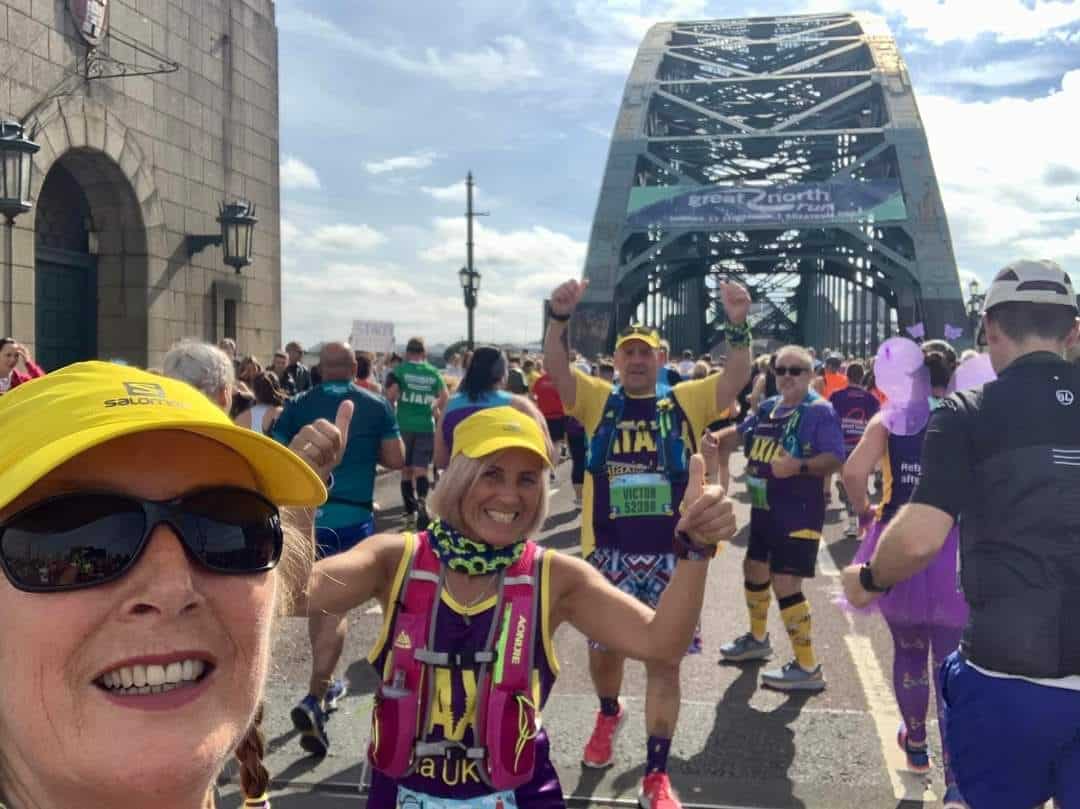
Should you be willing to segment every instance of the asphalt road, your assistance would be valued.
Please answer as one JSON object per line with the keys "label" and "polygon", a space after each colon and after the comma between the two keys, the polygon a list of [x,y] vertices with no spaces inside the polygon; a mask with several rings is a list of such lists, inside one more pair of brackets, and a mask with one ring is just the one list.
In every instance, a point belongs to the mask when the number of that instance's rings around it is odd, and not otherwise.
{"label": "asphalt road", "polygon": [[[885,624],[876,616],[853,616],[838,606],[839,570],[853,557],[857,542],[843,537],[843,515],[836,504],[829,511],[818,576],[807,582],[806,593],[812,607],[815,646],[829,685],[820,695],[790,696],[759,687],[760,664],[737,666],[719,663],[718,646],[747,630],[741,567],[750,507],[740,478],[741,460],[732,460],[742,533],[713,562],[702,617],[705,652],[686,659],[682,669],[682,711],[670,758],[670,775],[686,806],[821,809],[939,806],[943,789],[939,766],[927,777],[906,772],[895,741],[898,719],[891,689],[892,650]],[[288,712],[305,693],[310,661],[305,621],[286,618],[279,627],[266,696],[267,765],[275,780],[274,809],[359,806],[363,801],[364,765],[374,675],[364,658],[381,625],[381,614],[374,602],[353,612],[342,666],[352,690],[328,723],[331,753],[320,761],[301,751]],[[581,750],[590,732],[597,705],[589,679],[585,641],[573,628],[563,627],[554,639],[562,671],[543,715],[562,784],[572,806],[635,806],[644,758],[644,666],[628,663],[623,694],[632,711],[618,741],[615,765],[604,771],[587,770],[580,765]],[[560,466],[549,518],[540,541],[553,548],[578,554],[580,514],[574,509],[568,463]],[[401,516],[397,474],[380,475],[376,491],[382,531],[398,528]],[[773,600],[769,627],[776,655],[768,667],[790,660],[790,647]],[[221,806],[231,809],[241,804],[228,770],[223,776]],[[940,760],[936,720],[930,719],[930,742],[935,766]]]}

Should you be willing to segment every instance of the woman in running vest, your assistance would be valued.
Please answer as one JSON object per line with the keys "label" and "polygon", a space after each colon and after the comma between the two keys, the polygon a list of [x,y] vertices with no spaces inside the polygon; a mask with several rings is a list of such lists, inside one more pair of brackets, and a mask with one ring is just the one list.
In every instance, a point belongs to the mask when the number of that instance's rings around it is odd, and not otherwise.
{"label": "woman in running vest", "polygon": [[[289,449],[232,423],[219,407],[187,383],[112,364],[89,362],[69,366],[0,397],[0,570],[0,668],[4,682],[0,697],[0,805],[49,809],[115,809],[119,807],[213,807],[212,786],[230,756],[238,757],[246,807],[269,807],[259,713],[275,615],[308,582],[313,544],[280,506],[317,507],[327,496],[322,481],[341,454],[340,425],[315,424]],[[315,472],[295,452],[322,461]]]}
{"label": "woman in running vest", "polygon": [[[921,773],[930,771],[926,721],[929,706],[931,673],[928,664],[932,658],[939,724],[945,756],[945,809],[966,809],[951,770],[945,744],[939,671],[944,659],[956,649],[969,612],[957,585],[958,530],[954,529],[929,568],[894,587],[874,603],[886,621],[894,642],[893,685],[902,721],[896,738],[911,770]],[[949,381],[948,369],[937,351],[924,358],[918,344],[898,336],[883,343],[874,365],[879,382],[889,401],[869,423],[861,439],[844,466],[843,481],[854,513],[867,515],[872,511],[867,495],[867,480],[880,463],[884,477],[883,496],[873,515],[873,521],[856,554],[854,564],[869,561],[889,521],[910,498],[921,473],[921,451],[931,410],[931,392],[942,393]]]}
{"label": "woman in running vest", "polygon": [[562,789],[549,755],[549,741],[539,718],[558,671],[551,637],[563,622],[631,658],[678,660],[688,647],[701,608],[708,558],[735,533],[734,511],[719,487],[704,487],[704,461],[694,456],[683,514],[672,544],[682,558],[656,612],[617,590],[583,560],[542,548],[531,540],[545,520],[552,447],[539,414],[529,415],[514,407],[500,406],[475,411],[454,429],[453,457],[429,505],[435,518],[427,532],[373,536],[347,553],[317,563],[312,577],[307,609],[342,614],[375,596],[382,605],[386,622],[369,658],[380,676],[368,755],[374,770],[368,805],[374,809],[392,809],[397,806],[468,806],[472,809],[563,807]]}

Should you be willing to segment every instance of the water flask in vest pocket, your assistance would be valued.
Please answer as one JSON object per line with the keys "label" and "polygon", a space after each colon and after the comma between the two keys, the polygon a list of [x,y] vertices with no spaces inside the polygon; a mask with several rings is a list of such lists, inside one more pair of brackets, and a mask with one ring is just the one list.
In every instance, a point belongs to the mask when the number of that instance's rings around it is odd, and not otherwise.
{"label": "water flask in vest pocket", "polygon": [[487,694],[487,699],[478,700],[477,721],[477,735],[487,752],[485,765],[491,786],[498,790],[514,789],[531,781],[536,763],[536,739],[538,731],[538,711],[530,692],[535,634],[533,625],[533,599],[524,597],[514,599],[506,605],[493,673],[485,674],[478,693]]}
{"label": "water flask in vest pocket", "polygon": [[424,695],[424,665],[415,659],[415,652],[424,641],[423,632],[426,623],[421,615],[401,613],[395,622],[389,682],[380,683],[376,691],[373,710],[369,759],[372,766],[389,777],[397,779],[406,777],[410,772],[415,744],[421,730],[418,726]]}

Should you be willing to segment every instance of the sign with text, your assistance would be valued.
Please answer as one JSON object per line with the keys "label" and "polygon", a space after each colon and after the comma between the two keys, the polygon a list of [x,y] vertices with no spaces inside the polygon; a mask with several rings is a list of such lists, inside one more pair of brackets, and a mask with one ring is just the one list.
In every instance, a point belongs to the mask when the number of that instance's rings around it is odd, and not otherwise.
{"label": "sign with text", "polygon": [[366,351],[376,354],[380,353],[389,354],[393,352],[395,347],[394,326],[392,322],[368,320],[354,320],[349,342],[351,347],[355,350]]}
{"label": "sign with text", "polygon": [[898,179],[879,179],[867,181],[847,181],[766,186],[657,186],[632,188],[628,206],[627,224],[632,227],[660,226],[665,228],[696,227],[737,227],[746,225],[817,226],[842,223],[900,221],[907,219],[902,190]]}

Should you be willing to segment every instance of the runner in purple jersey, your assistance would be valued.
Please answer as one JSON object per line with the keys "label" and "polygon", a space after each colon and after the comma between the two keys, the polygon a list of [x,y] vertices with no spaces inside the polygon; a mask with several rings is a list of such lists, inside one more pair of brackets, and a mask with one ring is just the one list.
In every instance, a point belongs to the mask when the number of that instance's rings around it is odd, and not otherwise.
{"label": "runner in purple jersey", "polygon": [[[850,456],[862,437],[871,419],[879,410],[880,404],[875,396],[864,387],[865,369],[861,363],[853,362],[848,365],[847,372],[848,387],[833,393],[830,401],[840,421],[844,442],[845,459]],[[841,499],[848,511],[848,524],[845,534],[850,537],[858,536],[859,524],[858,514],[851,507],[842,481],[839,488]]]}
{"label": "runner in purple jersey", "polygon": [[[954,525],[941,549],[926,569],[897,584],[872,605],[885,618],[894,642],[893,687],[902,720],[896,740],[907,757],[908,769],[922,773],[931,768],[927,744],[927,718],[932,678],[937,696],[937,712],[942,741],[946,790],[945,809],[966,809],[951,767],[943,717],[944,708],[939,670],[946,657],[957,648],[969,611],[957,583],[959,532]],[[874,517],[853,561],[857,566],[870,561],[887,526],[902,506],[910,500],[922,473],[921,455],[930,414],[925,394],[948,383],[947,368],[933,352],[926,357],[926,367],[918,370],[919,380],[911,403],[892,397],[881,413],[873,418],[844,468],[844,480],[853,512]],[[883,498],[873,511],[867,496],[867,479],[874,468],[881,464],[884,479]]]}
{"label": "runner in purple jersey", "polygon": [[821,479],[841,468],[844,447],[838,421],[831,405],[809,389],[813,360],[805,347],[787,346],[776,354],[775,369],[780,394],[766,401],[738,428],[730,427],[715,434],[722,452],[730,452],[739,446],[741,435],[748,438],[747,484],[752,500],[750,535],[744,566],[746,602],[750,620],[750,631],[720,648],[724,660],[737,663],[771,657],[772,649],[766,629],[772,590],[775,594],[796,658],[780,668],[764,671],[762,683],[781,690],[821,691],[826,683],[812,645],[810,605],[802,591],[802,579],[814,576],[825,516],[825,498]]}
{"label": "runner in purple jersey", "polygon": [[[708,564],[719,543],[735,536],[734,510],[719,487],[705,487],[702,457],[692,458],[684,510],[672,541],[679,558],[671,586],[655,612],[611,585],[588,562],[541,548],[527,539],[539,530],[546,515],[552,448],[541,418],[509,406],[482,408],[455,428],[452,459],[430,503],[434,518],[428,532],[376,535],[350,551],[315,565],[307,600],[295,609],[342,614],[373,597],[379,599],[386,617],[382,634],[370,656],[380,675],[369,755],[375,769],[368,805],[376,809],[420,805],[430,809],[553,808],[563,806],[562,790],[550,760],[548,739],[538,719],[559,669],[550,638],[564,621],[629,658],[672,661],[680,659],[690,641],[701,607]],[[514,693],[509,714],[499,714],[501,673],[527,659],[531,686]],[[418,613],[412,589],[417,581],[432,588],[431,609]],[[525,613],[530,632],[509,630],[523,601],[534,601],[537,613]],[[509,788],[500,785],[522,756],[532,764]],[[425,686],[410,688],[418,666]],[[509,736],[491,736],[491,727],[509,729]],[[406,729],[421,727],[419,737]],[[531,575],[518,575],[524,564]],[[520,598],[524,586],[530,598]]]}

